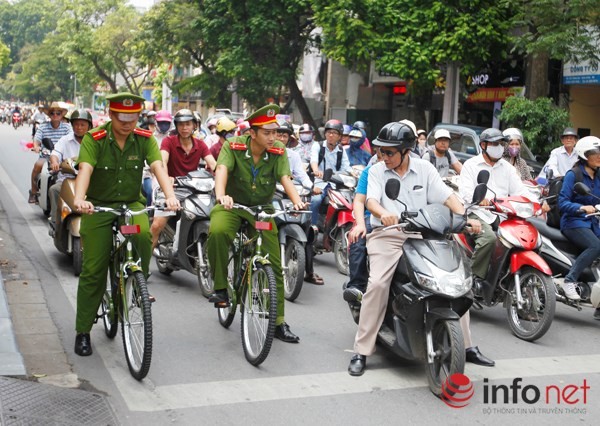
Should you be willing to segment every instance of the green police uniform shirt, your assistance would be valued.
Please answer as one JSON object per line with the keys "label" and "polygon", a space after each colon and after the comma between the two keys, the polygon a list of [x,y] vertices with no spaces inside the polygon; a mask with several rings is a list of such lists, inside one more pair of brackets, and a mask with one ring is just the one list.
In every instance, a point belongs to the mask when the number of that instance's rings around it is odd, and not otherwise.
{"label": "green police uniform shirt", "polygon": [[145,131],[136,129],[141,134],[131,133],[127,138],[123,151],[121,151],[114,136],[109,122],[87,133],[83,138],[78,159],[79,163],[87,163],[94,167],[87,193],[87,199],[95,204],[104,203],[129,203],[144,200],[141,194],[142,174],[145,160],[149,165],[156,161],[163,161],[155,138]]}
{"label": "green police uniform shirt", "polygon": [[281,181],[282,176],[291,176],[291,174],[285,146],[277,140],[271,149],[265,151],[259,162],[255,166],[250,149],[250,136],[246,135],[229,139],[225,142],[219,155],[217,165],[225,165],[229,172],[227,181],[226,194],[232,197],[235,202],[249,206],[253,206],[270,204],[274,193],[276,183]]}

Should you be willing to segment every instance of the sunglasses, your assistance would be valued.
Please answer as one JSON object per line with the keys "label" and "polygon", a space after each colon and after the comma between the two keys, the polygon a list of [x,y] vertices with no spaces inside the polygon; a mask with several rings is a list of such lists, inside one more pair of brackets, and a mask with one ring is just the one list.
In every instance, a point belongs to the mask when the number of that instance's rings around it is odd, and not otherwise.
{"label": "sunglasses", "polygon": [[399,151],[391,150],[387,150],[381,149],[379,150],[382,156],[383,155],[384,155],[390,158],[399,153]]}
{"label": "sunglasses", "polygon": [[54,116],[58,116],[62,115],[62,112],[58,111],[59,112],[55,111],[54,112],[50,112],[49,115]]}

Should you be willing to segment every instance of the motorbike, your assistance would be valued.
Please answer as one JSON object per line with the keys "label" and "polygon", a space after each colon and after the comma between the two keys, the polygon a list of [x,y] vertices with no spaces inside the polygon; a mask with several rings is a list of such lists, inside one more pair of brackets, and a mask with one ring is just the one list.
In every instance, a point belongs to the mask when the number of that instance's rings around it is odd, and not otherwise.
{"label": "motorbike", "polygon": [[327,169],[324,173],[323,180],[328,183],[324,190],[327,194],[320,206],[319,218],[317,226],[322,238],[320,245],[315,244],[315,253],[319,254],[323,252],[333,252],[337,269],[341,273],[345,275],[349,274],[348,253],[348,245],[347,234],[354,225],[353,208],[353,202],[354,192],[358,179],[350,173],[340,172],[334,173],[332,169]]}
{"label": "motorbike", "polygon": [[51,208],[50,202],[49,189],[56,181],[56,173],[51,171],[49,159],[54,146],[54,144],[50,138],[42,138],[42,149],[41,151],[42,157],[46,159],[47,164],[37,178],[38,196],[38,206],[42,209],[45,216],[49,216]]}
{"label": "motorbike", "polygon": [[[560,230],[549,226],[544,220],[530,217],[529,222],[534,225],[541,235],[542,241],[540,252],[541,256],[549,265],[554,274],[553,278],[554,282],[557,301],[580,311],[584,308],[600,308],[600,258],[595,260],[591,265],[584,270],[580,277],[580,281],[575,285],[581,300],[572,300],[567,298],[562,287],[564,279],[581,251],[578,247],[574,245],[562,234]],[[581,182],[577,182],[574,187],[575,191],[581,195],[591,195],[589,187]],[[600,216],[600,204],[595,206],[596,210],[595,216]]]}
{"label": "motorbike", "polygon": [[[55,247],[61,252],[70,255],[73,261],[74,274],[77,276],[81,273],[82,267],[82,258],[83,254],[80,233],[81,215],[74,206],[75,190],[75,178],[65,178],[62,184],[58,200],[56,224],[54,226],[52,221],[49,222],[50,229],[49,233],[53,238]],[[76,176],[77,172],[75,165],[75,159],[64,159],[60,166],[60,172]]]}
{"label": "motorbike", "polygon": [[19,113],[13,113],[12,116],[12,124],[14,129],[16,129],[21,126],[22,126],[23,122],[22,121],[22,115]]}
{"label": "motorbike", "polygon": [[[496,242],[486,277],[480,286],[474,286],[475,302],[474,306],[482,310],[484,305],[490,307],[502,303],[506,310],[510,329],[519,338],[528,341],[535,341],[544,335],[550,327],[554,316],[556,300],[550,267],[536,251],[542,246],[542,240],[538,231],[527,219],[542,213],[541,205],[522,196],[510,196],[501,198],[493,197],[489,210],[503,219],[498,225]],[[460,244],[469,257],[474,253],[474,241],[467,236],[455,234],[454,237]],[[478,175],[478,183],[488,184],[489,172],[485,170]]]}
{"label": "motorbike", "polygon": [[[306,266],[306,245],[312,244],[318,231],[311,224],[310,211],[300,214],[286,213],[275,218],[281,251],[281,257],[284,285],[284,296],[289,301],[294,301],[299,295],[303,285]],[[282,185],[278,182],[272,204],[276,212],[289,210],[293,203],[287,196]],[[306,188],[299,183],[295,183],[296,190],[305,203],[310,196],[310,188]]]}
{"label": "motorbike", "polygon": [[[209,268],[206,247],[206,241],[209,229],[209,214],[215,203],[213,192],[214,186],[214,179],[211,173],[203,169],[199,169],[189,173],[185,177],[176,177],[174,187],[176,196],[181,202],[182,209],[178,214],[170,216],[165,227],[159,236],[155,254],[157,269],[163,274],[168,275],[177,270],[183,269],[197,276],[200,289],[204,297],[209,297],[213,292],[213,285],[212,278]],[[153,198],[158,204],[164,197],[159,189]]]}
{"label": "motorbike", "polygon": [[[378,341],[404,360],[425,360],[429,389],[437,396],[441,398],[445,381],[454,374],[464,372],[465,360],[465,347],[459,320],[469,309],[473,303],[472,280],[469,260],[456,242],[448,235],[465,230],[467,216],[452,213],[445,205],[430,204],[416,212],[404,211],[399,218],[399,224],[391,227],[403,228],[407,232],[419,232],[423,239],[409,239],[404,243],[403,251],[392,280],[387,307],[382,325],[378,333]],[[400,180],[390,179],[386,184],[385,193],[388,198],[399,201]],[[485,184],[475,188],[473,199],[475,204],[482,200],[486,192]],[[360,313],[359,305],[348,303],[354,319],[358,325]]]}

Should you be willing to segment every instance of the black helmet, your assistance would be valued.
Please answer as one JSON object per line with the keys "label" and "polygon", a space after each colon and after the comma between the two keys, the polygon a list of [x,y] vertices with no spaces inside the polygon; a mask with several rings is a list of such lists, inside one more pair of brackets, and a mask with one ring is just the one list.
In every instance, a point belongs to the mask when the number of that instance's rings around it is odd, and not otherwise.
{"label": "black helmet", "polygon": [[480,142],[490,142],[505,141],[505,138],[501,131],[497,129],[493,128],[488,128],[483,131],[479,136]]}
{"label": "black helmet", "polygon": [[326,122],[325,125],[324,129],[325,131],[329,130],[333,130],[337,131],[341,136],[343,132],[343,125],[340,120],[334,119],[333,119]]}
{"label": "black helmet", "polygon": [[353,125],[352,127],[360,129],[366,131],[366,125],[364,121],[356,121]]}
{"label": "black helmet", "polygon": [[194,115],[191,110],[187,109],[181,109],[175,114],[174,118],[174,122],[178,123],[179,122],[183,122],[192,121],[196,124],[196,119]]}
{"label": "black helmet", "polygon": [[293,127],[290,123],[286,122],[282,122],[284,123],[280,123],[279,127],[277,130],[277,132],[284,133],[291,135],[293,134]]}
{"label": "black helmet", "polygon": [[568,127],[567,129],[566,127],[561,135],[561,138],[567,136],[575,136],[576,138],[580,138],[579,137],[575,129],[573,128]]}
{"label": "black helmet", "polygon": [[93,120],[92,116],[88,111],[81,109],[79,110],[75,110],[72,112],[69,120],[72,122],[75,120],[83,120],[88,121],[89,125],[90,123],[90,128],[93,128]]}
{"label": "black helmet", "polygon": [[374,145],[379,146],[396,147],[398,150],[402,151],[406,149],[414,149],[416,145],[416,137],[414,132],[408,124],[397,122],[392,122],[385,125],[380,131],[377,137],[373,142]]}

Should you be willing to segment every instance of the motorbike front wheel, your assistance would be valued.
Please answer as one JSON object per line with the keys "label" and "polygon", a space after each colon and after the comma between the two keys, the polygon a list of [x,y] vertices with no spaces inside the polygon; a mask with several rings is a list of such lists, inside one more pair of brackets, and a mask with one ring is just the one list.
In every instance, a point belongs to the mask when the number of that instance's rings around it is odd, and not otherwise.
{"label": "motorbike front wheel", "polygon": [[508,322],[512,332],[521,339],[528,341],[534,341],[543,336],[548,330],[552,322],[554,316],[556,303],[556,297],[551,277],[532,267],[527,266],[522,268],[520,274],[520,281],[521,293],[523,300],[523,304],[519,309],[516,299],[516,294],[514,286],[511,291],[507,295],[505,303],[507,310],[508,318]]}
{"label": "motorbike front wheel", "polygon": [[458,320],[439,320],[434,325],[432,331],[432,348],[427,348],[426,342],[426,355],[430,349],[434,352],[434,358],[432,363],[427,362],[426,370],[429,387],[432,393],[437,396],[441,397],[444,385],[447,379],[454,374],[464,372],[465,360],[465,351],[462,331]]}
{"label": "motorbike front wheel", "polygon": [[281,259],[284,261],[287,268],[284,275],[284,296],[289,301],[294,301],[300,293],[304,280],[304,273],[306,266],[305,250],[303,245],[298,241],[294,239],[288,239],[287,243],[285,246],[285,259]]}
{"label": "motorbike front wheel", "polygon": [[[197,244],[197,249],[198,257],[196,265],[196,271],[199,285],[202,295],[207,298],[213,294],[214,288],[212,277],[209,266],[206,244],[207,235],[203,234]],[[202,256],[202,262],[200,262],[200,256]]]}
{"label": "motorbike front wheel", "polygon": [[237,275],[240,271],[236,271],[235,264],[235,260],[232,249],[228,253],[229,261],[228,263],[227,288],[230,304],[227,308],[218,308],[218,316],[219,322],[224,328],[228,328],[232,324],[237,308],[237,298],[233,286],[236,280]]}
{"label": "motorbike front wheel", "polygon": [[348,275],[349,273],[349,257],[348,246],[347,233],[352,229],[352,223],[348,223],[338,228],[336,231],[335,237],[333,245],[333,249],[336,265],[338,270],[341,274]]}
{"label": "motorbike front wheel", "polygon": [[160,233],[158,240],[157,245],[158,252],[160,256],[155,258],[157,268],[161,274],[170,275],[173,271],[173,269],[169,267],[169,261],[167,260],[169,256],[173,242],[166,234],[164,230]]}

